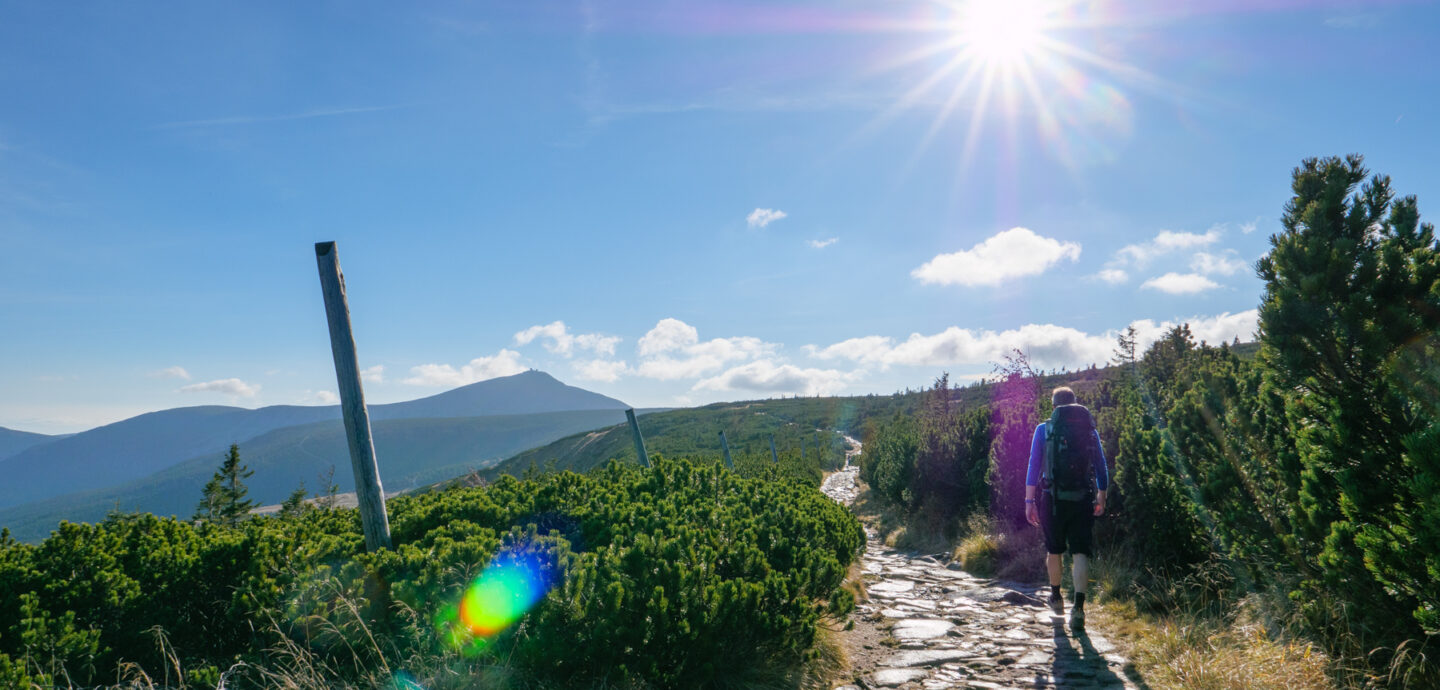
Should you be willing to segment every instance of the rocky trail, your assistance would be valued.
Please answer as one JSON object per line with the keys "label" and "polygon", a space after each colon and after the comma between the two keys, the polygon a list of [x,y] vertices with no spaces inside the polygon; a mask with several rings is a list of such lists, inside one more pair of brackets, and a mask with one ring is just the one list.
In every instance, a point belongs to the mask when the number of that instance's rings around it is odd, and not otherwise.
{"label": "rocky trail", "polygon": [[[868,600],[857,603],[854,629],[841,633],[852,667],[849,681],[836,690],[858,690],[862,688],[1143,688],[1144,684],[1125,676],[1127,660],[1117,654],[1117,648],[1093,630],[1078,632],[1069,630],[1066,619],[1052,616],[1040,586],[979,578],[945,562],[945,557],[904,552],[885,546],[869,527],[862,565]],[[821,491],[842,504],[851,505],[857,494],[858,468],[847,461],[847,467],[827,477]],[[854,455],[860,446],[851,439]]]}

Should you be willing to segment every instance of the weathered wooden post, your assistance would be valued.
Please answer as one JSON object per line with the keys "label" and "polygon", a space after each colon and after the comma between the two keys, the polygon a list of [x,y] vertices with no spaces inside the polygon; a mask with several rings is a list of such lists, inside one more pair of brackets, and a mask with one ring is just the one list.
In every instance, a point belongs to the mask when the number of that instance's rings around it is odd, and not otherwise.
{"label": "weathered wooden post", "polygon": [[734,466],[725,433],[723,430],[719,432],[720,441],[721,440],[725,464],[729,469],[733,470]]}
{"label": "weathered wooden post", "polygon": [[778,453],[777,453],[773,434],[771,434],[769,438],[770,448],[772,452],[772,461],[778,464]]}
{"label": "weathered wooden post", "polygon": [[383,490],[374,449],[374,445],[362,389],[343,276],[338,261],[338,253],[334,241],[315,244],[316,255],[327,318],[343,418],[352,462],[359,509],[368,552],[392,546]]}
{"label": "weathered wooden post", "polygon": [[631,430],[636,450],[641,462],[642,466],[649,467],[650,463],[649,459],[640,430],[637,423],[633,408],[627,408],[626,413],[627,419]]}
{"label": "weathered wooden post", "polygon": [[803,464],[806,456],[806,446],[804,437],[802,435],[801,440],[801,460]]}

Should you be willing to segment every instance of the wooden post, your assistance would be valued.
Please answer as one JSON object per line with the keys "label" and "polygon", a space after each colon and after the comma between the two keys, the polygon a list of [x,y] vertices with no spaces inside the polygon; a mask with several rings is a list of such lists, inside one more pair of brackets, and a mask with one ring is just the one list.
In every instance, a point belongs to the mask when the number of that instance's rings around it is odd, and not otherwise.
{"label": "wooden post", "polygon": [[719,432],[720,441],[721,440],[725,464],[729,469],[733,470],[734,466],[725,433],[723,430]]}
{"label": "wooden post", "polygon": [[351,457],[359,511],[368,552],[392,547],[385,502],[359,371],[343,276],[338,261],[338,253],[334,241],[315,244],[315,249],[327,318],[343,418]]}
{"label": "wooden post", "polygon": [[641,463],[645,467],[650,467],[649,459],[640,430],[637,423],[633,408],[627,408],[626,413],[627,419],[633,436],[635,447]]}
{"label": "wooden post", "polygon": [[770,448],[772,452],[772,461],[778,464],[778,453],[777,453],[773,434],[771,434],[769,438]]}
{"label": "wooden post", "polygon": [[803,464],[806,456],[806,446],[804,437],[802,435],[801,440],[801,460]]}

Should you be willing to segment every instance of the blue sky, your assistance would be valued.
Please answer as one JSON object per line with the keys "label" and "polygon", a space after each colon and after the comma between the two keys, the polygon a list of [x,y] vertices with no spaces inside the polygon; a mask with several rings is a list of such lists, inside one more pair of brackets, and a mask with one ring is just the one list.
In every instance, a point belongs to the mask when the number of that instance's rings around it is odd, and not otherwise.
{"label": "blue sky", "polygon": [[335,391],[312,243],[338,241],[370,402],[405,400],[530,367],[643,407],[784,395],[886,393],[927,384],[943,370],[961,378],[986,375],[1008,347],[1021,347],[1046,369],[1104,361],[1117,331],[1134,322],[1146,336],[1182,320],[1211,341],[1251,333],[1261,288],[1249,265],[1266,251],[1288,193],[1288,173],[1303,157],[1358,152],[1426,210],[1439,201],[1440,79],[1434,43],[1440,12],[1435,3],[1177,2],[1063,2],[995,22],[969,5],[920,0],[535,2],[482,3],[0,3],[0,426],[51,433],[76,431],[152,410],[195,404],[323,404]]}

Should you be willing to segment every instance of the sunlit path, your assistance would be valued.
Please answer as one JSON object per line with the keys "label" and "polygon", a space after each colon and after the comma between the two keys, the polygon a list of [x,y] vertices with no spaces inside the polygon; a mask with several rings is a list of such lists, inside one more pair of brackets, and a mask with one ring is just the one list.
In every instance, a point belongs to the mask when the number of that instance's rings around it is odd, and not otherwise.
{"label": "sunlit path", "polygon": [[[963,687],[978,688],[1141,688],[1122,672],[1128,662],[1106,638],[1094,632],[1071,632],[1043,606],[1039,586],[976,577],[945,561],[944,556],[908,553],[884,546],[873,531],[867,530],[867,549],[862,564],[868,601],[857,604],[855,629],[846,633],[852,664],[851,678],[872,687],[935,688]],[[821,489],[833,499],[849,506],[857,495],[858,466],[849,465],[827,477]],[[859,690],[860,685],[842,685],[838,688]]]}

